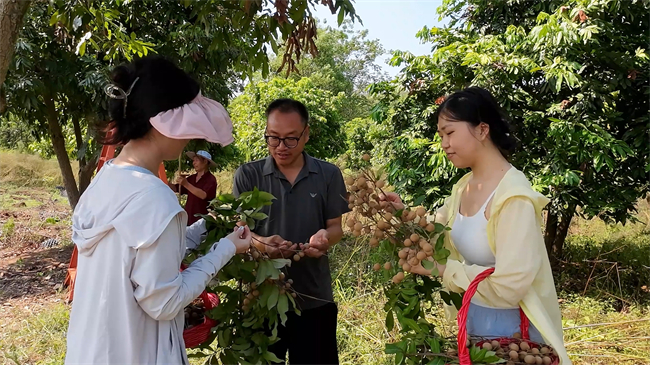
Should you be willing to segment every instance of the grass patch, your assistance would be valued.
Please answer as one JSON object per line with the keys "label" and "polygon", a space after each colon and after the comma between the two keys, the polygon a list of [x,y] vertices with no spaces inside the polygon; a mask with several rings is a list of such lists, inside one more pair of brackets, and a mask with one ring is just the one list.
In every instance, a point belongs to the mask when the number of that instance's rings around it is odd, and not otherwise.
{"label": "grass patch", "polygon": [[3,364],[14,364],[19,365],[33,364],[44,365],[63,364],[64,360],[66,344],[66,335],[69,318],[69,307],[63,304],[55,304],[36,315],[28,315],[21,310],[16,309],[13,317],[23,319],[10,322],[7,327],[3,328],[3,332],[0,336],[0,358]]}
{"label": "grass patch", "polygon": [[650,357],[650,307],[630,307],[623,311],[616,310],[614,301],[601,300],[573,295],[568,295],[568,299],[563,303],[562,308],[565,329],[564,333],[567,350],[576,365],[584,364],[597,365],[608,365],[616,363],[618,365],[634,365],[647,364]]}
{"label": "grass patch", "polygon": [[[64,184],[63,183],[59,167],[56,159],[46,160],[39,156],[10,151],[2,150],[0,153],[0,184],[4,185],[7,184],[14,186],[22,187],[26,186],[33,187],[53,187]],[[72,161],[72,168],[75,173],[75,178],[77,178],[76,173],[78,166],[77,161]]]}

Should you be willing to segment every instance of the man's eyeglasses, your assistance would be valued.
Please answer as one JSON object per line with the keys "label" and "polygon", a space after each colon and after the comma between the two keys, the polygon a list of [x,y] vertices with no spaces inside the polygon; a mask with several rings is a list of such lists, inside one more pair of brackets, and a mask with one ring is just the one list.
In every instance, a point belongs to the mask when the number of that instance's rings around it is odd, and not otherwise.
{"label": "man's eyeglasses", "polygon": [[276,136],[264,135],[267,144],[271,147],[278,147],[283,142],[285,146],[290,149],[297,147],[297,146],[305,131],[306,126],[298,137],[287,137],[281,138]]}

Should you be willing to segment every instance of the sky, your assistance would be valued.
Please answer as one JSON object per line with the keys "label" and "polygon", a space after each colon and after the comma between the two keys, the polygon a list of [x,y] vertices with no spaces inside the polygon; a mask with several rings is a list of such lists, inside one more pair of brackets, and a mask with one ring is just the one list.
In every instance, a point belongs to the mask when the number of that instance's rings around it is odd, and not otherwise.
{"label": "sky", "polygon": [[[353,26],[355,30],[368,29],[368,39],[378,39],[386,51],[395,50],[409,51],[416,55],[430,54],[430,45],[422,44],[415,36],[417,32],[425,26],[432,27],[444,25],[444,21],[439,23],[436,10],[441,4],[443,0],[355,0],[354,6],[364,25],[357,23]],[[315,15],[318,19],[326,21],[328,26],[337,27],[337,15],[332,15],[326,6],[317,6]],[[384,63],[390,58],[390,52],[382,59],[377,61],[390,76],[394,76],[399,72],[399,68],[390,66]]]}

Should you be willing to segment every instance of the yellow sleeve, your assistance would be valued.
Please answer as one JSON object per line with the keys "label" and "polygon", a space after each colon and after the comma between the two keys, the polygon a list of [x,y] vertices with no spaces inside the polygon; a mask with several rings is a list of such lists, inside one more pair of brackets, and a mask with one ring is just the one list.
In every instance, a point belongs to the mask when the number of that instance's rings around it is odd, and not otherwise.
{"label": "yellow sleeve", "polygon": [[[541,266],[542,256],[539,248],[544,246],[541,230],[537,222],[535,208],[529,199],[521,197],[516,197],[507,201],[501,210],[498,219],[494,238],[496,243],[495,272],[480,284],[476,293],[482,301],[490,306],[506,308],[517,307],[519,303],[528,292]],[[466,290],[472,280],[480,273],[489,268],[477,265],[467,265],[455,260],[448,260],[443,279],[445,287],[458,293]]]}
{"label": "yellow sleeve", "polygon": [[435,213],[434,220],[436,223],[447,224],[449,220],[449,213],[451,197],[447,197],[444,202],[443,206],[438,209]]}

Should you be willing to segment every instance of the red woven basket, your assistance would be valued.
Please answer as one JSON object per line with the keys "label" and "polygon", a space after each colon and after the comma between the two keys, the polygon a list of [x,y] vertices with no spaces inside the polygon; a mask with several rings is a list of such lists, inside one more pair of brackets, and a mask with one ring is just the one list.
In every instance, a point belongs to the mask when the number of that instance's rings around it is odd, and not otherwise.
{"label": "red woven basket", "polygon": [[[477,290],[479,283],[488,277],[494,272],[495,268],[490,268],[478,275],[470,284],[463,297],[462,304],[457,317],[459,331],[458,336],[458,353],[460,365],[472,365],[469,352],[467,345],[467,319],[471,300]],[[516,343],[527,342],[531,348],[541,348],[540,344],[538,344],[529,340],[529,330],[530,324],[529,320],[520,307],[520,316],[521,320],[520,327],[520,332],[523,339],[509,338],[502,338],[494,339],[502,345],[508,345],[512,343]],[[554,355],[549,355],[552,360],[551,365],[559,365],[559,358]],[[489,340],[485,340],[477,343],[477,346],[481,346]]]}
{"label": "red woven basket", "polygon": [[[183,338],[185,343],[185,347],[188,348],[197,347],[206,341],[210,335],[211,330],[218,322],[204,315],[204,322],[201,324],[185,330],[183,332]],[[216,294],[203,291],[199,296],[202,300],[204,304],[204,312],[212,309],[219,305],[219,298]],[[181,265],[181,271],[185,269],[186,265]]]}

